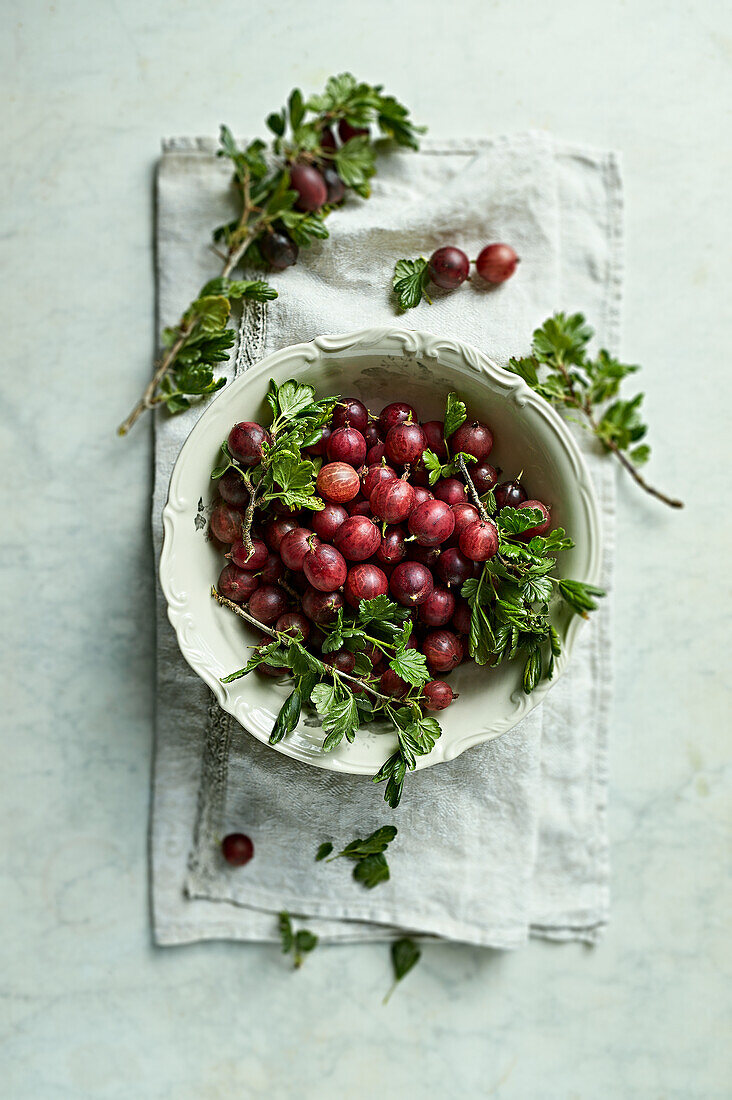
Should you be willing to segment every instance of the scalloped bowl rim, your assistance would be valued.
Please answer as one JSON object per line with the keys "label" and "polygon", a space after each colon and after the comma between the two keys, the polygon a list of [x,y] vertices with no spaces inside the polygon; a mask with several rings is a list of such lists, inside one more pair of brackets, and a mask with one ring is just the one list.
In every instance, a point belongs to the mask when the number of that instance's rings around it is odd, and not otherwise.
{"label": "scalloped bowl rim", "polygon": [[[167,613],[185,660],[209,687],[223,709],[234,717],[247,731],[266,745],[266,739],[248,726],[235,689],[240,680],[231,685],[221,683],[209,649],[205,654],[191,643],[188,632],[194,625],[185,595],[176,592],[174,571],[176,523],[181,514],[174,503],[181,475],[183,457],[195,447],[212,409],[264,374],[291,361],[311,363],[328,356],[336,356],[359,349],[375,355],[411,355],[443,360],[446,355],[456,357],[471,370],[486,376],[521,408],[528,407],[549,425],[571,463],[586,514],[588,535],[588,564],[581,579],[596,585],[600,578],[602,554],[599,511],[592,480],[583,456],[562,417],[518,376],[501,368],[490,356],[471,345],[418,330],[387,326],[367,328],[340,335],[320,336],[308,342],[289,345],[264,357],[260,362],[229,382],[206,408],[181,447],[171,475],[167,501],[162,514],[164,535],[159,568],[160,583],[167,602]],[[503,735],[539,705],[567,668],[582,619],[573,615],[562,635],[562,652],[556,660],[552,681],[542,680],[529,696],[518,690],[511,694],[512,710],[486,728],[473,730],[451,740],[439,739],[430,754],[417,758],[417,770],[454,759],[473,746]],[[305,763],[336,772],[373,775],[376,768],[370,764],[351,762],[344,755],[307,752],[285,739],[273,747],[278,752]]]}

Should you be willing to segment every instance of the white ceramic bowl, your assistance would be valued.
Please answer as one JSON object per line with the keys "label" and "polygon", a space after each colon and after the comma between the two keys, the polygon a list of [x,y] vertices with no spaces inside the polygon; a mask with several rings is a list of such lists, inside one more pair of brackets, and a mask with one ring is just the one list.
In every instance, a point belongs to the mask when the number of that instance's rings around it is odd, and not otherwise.
{"label": "white ceramic bowl", "polygon": [[[598,510],[587,467],[566,425],[545,401],[533,393],[522,380],[498,367],[488,356],[473,347],[412,330],[383,328],[321,338],[276,352],[226,386],[208,406],[182,448],[172,474],[167,505],[163,511],[164,543],[160,565],[161,584],[183,656],[213,691],[222,707],[256,738],[266,744],[276,715],[289,689],[286,685],[252,674],[224,686],[219,678],[245,665],[255,635],[243,621],[214,602],[209,592],[222,566],[221,554],[208,540],[198,512],[199,500],[210,506],[217,492],[209,477],[222,441],[236,421],[266,419],[264,397],[271,377],[279,384],[292,377],[311,383],[320,396],[335,393],[359,397],[375,412],[394,399],[412,402],[423,419],[442,419],[446,393],[456,390],[467,403],[469,413],[490,424],[496,439],[490,461],[503,469],[505,478],[520,473],[533,496],[551,504],[554,524],[564,526],[577,545],[558,557],[558,573],[594,584],[599,580],[601,548]],[[455,758],[467,748],[505,733],[540,702],[551,685],[545,680],[528,697],[521,689],[521,660],[490,670],[465,663],[451,675],[450,685],[461,694],[459,700],[438,716],[444,732],[430,755],[417,758],[418,769]],[[395,748],[392,734],[361,730],[354,741],[326,754],[322,750],[322,731],[316,718],[305,715],[295,731],[272,750],[328,770],[373,775]],[[581,620],[559,604],[551,613],[564,647],[556,665],[553,683],[566,669]]]}

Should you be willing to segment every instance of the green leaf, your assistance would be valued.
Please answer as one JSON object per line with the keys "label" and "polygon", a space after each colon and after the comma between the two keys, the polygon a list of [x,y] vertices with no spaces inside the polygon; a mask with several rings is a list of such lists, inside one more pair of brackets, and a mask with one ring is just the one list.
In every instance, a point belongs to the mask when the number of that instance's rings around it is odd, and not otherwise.
{"label": "green leaf", "polygon": [[384,852],[397,835],[397,827],[390,825],[386,825],[377,829],[365,839],[359,838],[349,843],[339,854],[352,859],[362,859],[370,855]]}
{"label": "green leaf", "polygon": [[380,853],[370,855],[359,861],[353,869],[353,878],[367,888],[372,889],[382,882],[389,880],[390,874],[388,863],[384,855]]}
{"label": "green leaf", "polygon": [[313,403],[315,396],[315,389],[311,385],[299,383],[294,380],[288,380],[279,387],[277,395],[280,416],[288,420],[296,417]]}
{"label": "green leaf", "polygon": [[375,162],[374,153],[369,136],[357,136],[350,139],[335,152],[334,165],[342,181],[364,197],[368,197],[369,190],[368,181],[375,172]]}
{"label": "green leaf", "polygon": [[423,653],[415,649],[404,649],[393,656],[389,662],[389,667],[408,684],[419,687],[426,683],[431,677],[427,668],[426,659]]}
{"label": "green leaf", "polygon": [[535,357],[542,362],[551,362],[555,359],[565,364],[577,364],[582,362],[585,349],[593,335],[593,331],[586,323],[584,316],[580,313],[567,316],[559,311],[547,320],[542,327],[534,331],[533,338],[533,349]]}
{"label": "green leaf", "polygon": [[294,944],[296,953],[296,966],[301,965],[302,959],[298,961],[298,957],[315,949],[318,943],[318,937],[310,931],[305,929],[300,929],[295,934]]}
{"label": "green leaf", "polygon": [[273,745],[279,743],[282,739],[293,731],[299,719],[301,710],[301,698],[299,690],[295,689],[284,702],[279,712],[269,738],[269,744]]}
{"label": "green leaf", "polygon": [[523,689],[526,694],[530,694],[539,682],[542,674],[542,661],[540,649],[537,647],[530,650],[525,666],[523,676]]}
{"label": "green leaf", "polygon": [[607,595],[605,591],[593,585],[573,580],[561,579],[558,585],[558,591],[565,602],[576,612],[586,618],[588,612],[597,609],[596,598],[601,598]]}
{"label": "green leaf", "polygon": [[304,213],[294,210],[288,210],[283,213],[280,220],[287,230],[289,235],[299,247],[307,247],[312,244],[314,240],[329,238],[329,233],[325,225],[322,213]]}
{"label": "green leaf", "polygon": [[277,136],[280,137],[284,135],[286,127],[286,121],[284,111],[279,111],[281,112],[271,113],[266,120],[266,124],[271,131]]}
{"label": "green leaf", "polygon": [[397,985],[414,967],[418,962],[421,956],[421,950],[412,939],[405,937],[393,942],[391,949],[391,957],[394,976],[394,983],[384,999],[385,1004],[389,999]]}
{"label": "green leaf", "polygon": [[519,509],[505,506],[498,514],[495,521],[500,532],[510,536],[519,535],[543,522],[543,514],[539,509],[531,508],[525,508]]}
{"label": "green leaf", "polygon": [[377,111],[377,120],[379,128],[384,135],[391,138],[402,146],[418,150],[419,146],[417,135],[424,132],[426,128],[415,126],[410,120],[408,110],[392,96],[380,96]]}
{"label": "green leaf", "polygon": [[456,393],[452,392],[447,395],[444,422],[444,437],[447,441],[467,418],[467,412],[465,404]]}
{"label": "green leaf", "polygon": [[370,599],[362,599],[359,604],[358,621],[364,625],[371,622],[388,623],[401,623],[411,616],[409,609],[401,607],[384,594]]}
{"label": "green leaf", "polygon": [[388,805],[394,808],[398,806],[402,795],[407,766],[399,750],[389,757],[379,770],[372,780],[375,784],[386,782],[384,798]]}
{"label": "green leaf", "polygon": [[305,112],[305,107],[302,94],[300,90],[296,88],[291,92],[288,102],[288,110],[291,128],[294,132],[301,125]]}
{"label": "green leaf", "polygon": [[402,259],[396,262],[392,283],[398,302],[399,308],[403,311],[417,306],[424,296],[428,301],[430,300],[426,293],[426,287],[429,281],[429,270],[428,261],[420,257],[414,260]]}
{"label": "green leaf", "polygon": [[281,911],[278,917],[278,925],[281,941],[282,953],[287,954],[292,950],[294,943],[294,935],[291,920],[289,914],[285,911]]}
{"label": "green leaf", "polygon": [[318,847],[315,859],[317,861],[322,861],[333,852],[333,844],[330,842],[324,842]]}
{"label": "green leaf", "polygon": [[315,467],[311,461],[297,458],[286,452],[280,452],[275,454],[271,462],[270,470],[274,484],[266,491],[265,500],[280,499],[290,507],[308,507],[318,511],[323,505],[319,498],[315,498],[316,480]]}
{"label": "green leaf", "polygon": [[422,453],[422,461],[429,474],[429,484],[433,485],[442,477],[442,465],[437,455],[428,448]]}
{"label": "green leaf", "polygon": [[651,449],[647,444],[642,444],[630,450],[629,457],[634,464],[641,465],[647,462],[650,456]]}
{"label": "green leaf", "polygon": [[533,357],[517,358],[513,357],[509,359],[506,369],[522,378],[530,387],[536,389],[539,383],[537,371],[537,362]]}
{"label": "green leaf", "polygon": [[643,399],[644,394],[639,394],[629,400],[618,400],[607,408],[596,429],[596,433],[606,447],[612,442],[621,450],[627,450],[631,444],[635,443],[644,437],[647,431],[647,426],[642,422],[638,411]]}

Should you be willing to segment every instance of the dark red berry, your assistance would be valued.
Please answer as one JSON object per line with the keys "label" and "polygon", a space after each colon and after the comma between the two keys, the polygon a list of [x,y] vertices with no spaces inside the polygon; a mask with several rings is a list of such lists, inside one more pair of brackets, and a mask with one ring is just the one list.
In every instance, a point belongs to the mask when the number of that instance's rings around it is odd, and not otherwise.
{"label": "dark red berry", "polygon": [[259,578],[251,573],[239,569],[231,563],[227,563],[218,577],[217,588],[221,595],[237,603],[245,603],[260,584]]}
{"label": "dark red berry", "polygon": [[288,602],[286,595],[282,589],[271,585],[262,585],[255,590],[249,600],[249,610],[253,617],[265,625],[271,625],[287,610]]}
{"label": "dark red berry", "polygon": [[527,500],[527,494],[519,480],[514,480],[501,483],[495,489],[494,493],[497,507],[499,510],[505,507],[518,507],[518,505]]}
{"label": "dark red berry", "polygon": [[323,541],[331,542],[339,528],[345,521],[348,516],[346,509],[341,505],[329,503],[322,510],[314,512],[311,522],[314,531]]}
{"label": "dark red berry", "polygon": [[337,147],[335,136],[329,127],[325,127],[320,131],[319,140],[321,148],[330,152],[334,152]]}
{"label": "dark red berry", "polygon": [[455,608],[452,618],[452,624],[455,630],[459,634],[469,634],[471,623],[471,610],[469,604],[464,599],[457,599]]}
{"label": "dark red berry", "polygon": [[375,465],[367,467],[365,472],[362,476],[362,489],[365,496],[369,499],[371,494],[380,483],[393,479],[397,477],[396,471],[390,466],[380,463]]}
{"label": "dark red berry", "polygon": [[327,501],[343,504],[354,499],[358,495],[360,487],[360,481],[357,471],[351,466],[342,462],[332,462],[321,467],[316,480],[316,487],[320,496]]}
{"label": "dark red berry", "polygon": [[384,446],[387,460],[398,465],[414,464],[421,456],[427,444],[426,435],[419,424],[411,422],[404,422],[393,427],[387,433]]}
{"label": "dark red berry", "polygon": [[474,485],[479,494],[483,494],[494,488],[498,480],[500,470],[485,462],[480,462],[470,466],[469,472]]}
{"label": "dark red berry", "polygon": [[297,520],[293,518],[283,518],[268,522],[264,529],[264,538],[271,550],[278,553],[280,548],[281,541],[287,533],[299,527]]}
{"label": "dark red berry", "polygon": [[435,284],[443,289],[452,290],[462,284],[469,274],[469,258],[462,250],[451,246],[447,246],[436,250],[430,258],[429,265],[430,277]]}
{"label": "dark red berry", "polygon": [[296,263],[299,250],[297,245],[285,232],[273,231],[263,233],[258,242],[263,257],[267,264],[275,270],[284,270]]}
{"label": "dark red berry", "polygon": [[366,457],[367,449],[365,440],[361,432],[351,427],[342,427],[333,431],[327,443],[327,455],[329,462],[344,462],[356,467],[361,467]]}
{"label": "dark red berry", "polygon": [[500,283],[505,281],[514,274],[519,258],[512,247],[506,244],[500,243],[494,243],[483,248],[476,259],[476,268],[480,276],[491,283]]}
{"label": "dark red berry", "polygon": [[213,509],[210,519],[210,531],[218,541],[227,545],[233,543],[241,538],[243,514],[227,502],[220,501]]}
{"label": "dark red berry", "polygon": [[230,452],[242,465],[251,466],[258,464],[262,458],[262,450],[263,444],[272,442],[269,432],[256,422],[240,422],[231,429],[228,438],[228,444]]}
{"label": "dark red berry", "polygon": [[436,586],[428,599],[419,607],[419,621],[430,627],[437,627],[446,625],[452,617],[455,607],[455,597],[448,589]]}
{"label": "dark red berry", "polygon": [[498,550],[498,534],[496,525],[490,520],[479,520],[467,524],[462,530],[459,540],[459,550],[470,560],[476,562],[484,562],[495,556]]}
{"label": "dark red berry", "polygon": [[549,510],[541,501],[535,500],[526,500],[518,505],[518,510],[527,509],[535,509],[540,511],[543,517],[542,522],[538,524],[522,533],[521,538],[528,540],[538,535],[543,535],[551,528],[551,516]]}
{"label": "dark red berry", "polygon": [[320,591],[327,592],[334,591],[342,586],[346,578],[348,568],[342,554],[334,547],[327,544],[319,544],[305,556],[303,567],[305,575],[311,586]]}
{"label": "dark red berry", "polygon": [[379,442],[371,446],[370,446],[366,456],[366,464],[368,467],[379,464],[381,463],[384,456],[384,446],[383,442]]}
{"label": "dark red berry", "polygon": [[349,516],[365,516],[371,519],[371,511],[369,501],[364,497],[359,494],[353,501],[349,502],[346,506],[347,511]]}
{"label": "dark red berry", "polygon": [[480,515],[476,507],[466,502],[454,505],[451,509],[455,519],[455,526],[450,545],[457,545],[462,531],[469,523],[474,522],[480,519]]}
{"label": "dark red berry", "polygon": [[276,621],[275,628],[277,632],[294,636],[300,634],[302,641],[307,641],[311,632],[311,624],[308,618],[300,612],[294,611],[283,613]]}
{"label": "dark red berry", "polygon": [[323,663],[328,665],[334,668],[338,671],[348,674],[352,673],[356,663],[354,654],[344,649],[321,655]]}
{"label": "dark red berry", "polygon": [[445,461],[448,456],[447,447],[444,438],[444,423],[441,421],[427,421],[421,425],[427,439],[427,447],[442,460]]}
{"label": "dark red berry", "polygon": [[389,586],[385,573],[379,568],[371,564],[360,564],[352,567],[348,572],[344,588],[344,595],[347,603],[352,607],[357,608],[361,599],[370,599],[388,592]]}
{"label": "dark red berry", "polygon": [[[333,429],[349,426],[364,434],[369,426],[369,415],[366,406],[359,400],[355,398],[340,399],[334,410],[332,418]],[[367,440],[367,446],[374,445]]]}
{"label": "dark red berry", "polygon": [[233,544],[231,550],[231,559],[238,568],[253,572],[259,571],[263,567],[267,560],[269,552],[265,542],[254,537],[251,541],[251,549],[247,548],[242,540]]}
{"label": "dark red berry", "polygon": [[395,565],[404,560],[407,554],[404,529],[399,526],[387,526],[376,553],[376,557],[382,564]]}
{"label": "dark red berry", "polygon": [[464,484],[456,478],[450,477],[437,482],[433,489],[434,495],[436,499],[441,500],[450,505],[460,503],[466,501],[466,492]]}
{"label": "dark red berry", "polygon": [[447,672],[454,668],[462,661],[464,654],[463,645],[458,636],[452,632],[444,629],[432,631],[427,635],[422,645],[422,651],[425,656],[429,668],[436,671]]}
{"label": "dark red berry", "polygon": [[274,584],[278,583],[284,574],[284,566],[279,556],[269,551],[267,559],[258,574],[261,583]]}
{"label": "dark red berry", "polygon": [[344,199],[346,191],[346,187],[335,168],[329,166],[322,168],[322,174],[327,190],[327,203],[330,205],[337,205]]}
{"label": "dark red berry", "polygon": [[230,467],[217,482],[218,491],[223,500],[236,507],[246,508],[249,498],[249,492],[239,471],[235,467]]}
{"label": "dark red berry", "polygon": [[326,624],[334,619],[338,611],[343,605],[343,598],[340,592],[336,591],[328,592],[322,592],[308,586],[303,593],[302,600],[303,611],[314,623]]}
{"label": "dark red berry", "polygon": [[458,547],[444,549],[436,564],[436,571],[440,579],[449,587],[461,587],[463,583],[473,575],[473,561],[465,557]]}
{"label": "dark red berry", "polygon": [[254,848],[253,843],[249,837],[240,833],[234,833],[226,836],[221,843],[221,850],[224,858],[231,866],[243,866],[251,860],[254,854]]}
{"label": "dark red berry", "polygon": [[369,449],[383,442],[381,435],[377,426],[373,423],[369,423],[363,431],[364,437],[366,440]]}
{"label": "dark red berry", "polygon": [[449,685],[443,681],[437,680],[433,680],[424,685],[422,690],[424,711],[432,712],[441,711],[450,705],[456,696]]}
{"label": "dark red berry", "polygon": [[435,499],[431,491],[425,487],[419,486],[415,486],[415,502],[414,507],[416,508],[420,505],[430,500]]}
{"label": "dark red berry", "polygon": [[431,499],[417,506],[409,515],[408,524],[410,533],[415,536],[419,545],[431,547],[439,545],[447,540],[453,532],[455,525],[455,518],[450,506],[441,500]]}
{"label": "dark red berry", "polygon": [[425,602],[432,593],[434,586],[432,574],[428,568],[415,561],[406,561],[397,565],[390,577],[389,588],[392,595],[401,605],[409,607],[417,606]]}
{"label": "dark red berry", "polygon": [[352,515],[341,526],[334,537],[334,545],[348,562],[360,562],[365,561],[376,553],[381,543],[381,535],[379,529],[370,519],[360,515]]}
{"label": "dark red berry", "polygon": [[424,547],[415,541],[408,544],[408,551],[407,555],[410,560],[416,561],[430,569],[433,569],[441,554],[441,549],[439,546],[435,547]]}
{"label": "dark red berry", "polygon": [[406,695],[409,690],[410,685],[398,676],[398,674],[388,667],[382,674],[379,681],[379,690],[384,694],[396,697],[400,697]]}
{"label": "dark red berry", "polygon": [[484,424],[478,421],[466,422],[457,428],[450,438],[450,447],[454,454],[461,452],[472,455],[479,461],[486,458],[493,448],[493,435],[490,429]]}
{"label": "dark red berry", "polygon": [[341,119],[338,124],[338,133],[341,143],[345,144],[354,137],[368,136],[370,132],[368,128],[355,127],[344,119]]}
{"label": "dark red berry", "polygon": [[393,402],[385,407],[382,411],[379,417],[379,424],[382,432],[386,435],[391,428],[400,423],[408,421],[417,421],[417,415],[415,410],[408,404],[401,402]]}
{"label": "dark red berry", "polygon": [[395,478],[380,483],[371,494],[369,500],[373,514],[380,519],[390,524],[399,523],[408,517],[414,505],[414,489],[406,480]]}
{"label": "dark red berry", "polygon": [[279,549],[280,557],[287,568],[293,570],[302,570],[305,558],[308,553],[321,543],[313,532],[303,527],[296,527],[285,535],[281,540]]}
{"label": "dark red berry", "polygon": [[327,201],[327,187],[322,175],[317,169],[310,165],[302,164],[295,164],[290,171],[290,181],[292,188],[299,194],[295,204],[297,209],[303,212],[312,212],[321,208]]}

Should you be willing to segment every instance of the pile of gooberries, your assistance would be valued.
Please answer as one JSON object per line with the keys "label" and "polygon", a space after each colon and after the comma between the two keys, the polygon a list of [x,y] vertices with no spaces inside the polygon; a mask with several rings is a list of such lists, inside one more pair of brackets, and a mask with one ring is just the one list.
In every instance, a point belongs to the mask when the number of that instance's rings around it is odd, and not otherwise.
{"label": "pile of gooberries", "polygon": [[[440,478],[431,489],[422,456],[427,447],[444,462],[449,458],[441,421],[419,422],[416,410],[403,402],[390,403],[376,419],[359,399],[342,399],[336,407],[329,427],[309,452],[323,460],[315,488],[325,505],[321,510],[293,514],[279,501],[272,502],[253,531],[249,551],[242,540],[242,521],[249,494],[239,473],[231,467],[218,482],[221,497],[210,517],[211,532],[229,551],[217,584],[220,595],[247,606],[253,618],[281,633],[299,634],[310,649],[320,653],[326,627],[344,605],[357,611],[360,600],[386,594],[413,613],[411,645],[424,653],[430,672],[441,677],[425,684],[421,705],[428,711],[440,711],[451,703],[455,694],[443,678],[467,657],[463,639],[470,631],[470,608],[459,594],[464,581],[481,573],[482,565],[499,551],[497,527],[468,500],[464,483],[453,476]],[[529,499],[519,480],[497,483],[501,472],[487,461],[494,443],[490,427],[469,417],[449,439],[450,451],[475,456],[469,472],[478,495],[493,489],[497,507],[540,508],[544,521],[524,534],[527,539],[548,529],[552,520],[544,503]],[[230,453],[245,467],[259,463],[268,431],[257,423],[245,422],[235,425],[228,438]],[[385,695],[400,697],[410,687],[388,667],[374,686]],[[322,654],[322,661],[345,673],[352,673],[356,659],[348,649]],[[261,663],[257,671],[275,677],[287,672]],[[378,677],[381,654],[376,648],[368,653]]]}

